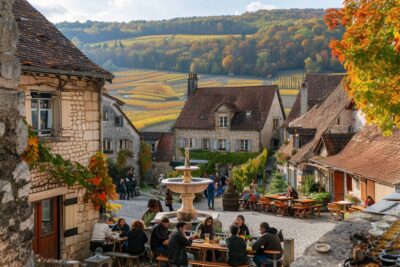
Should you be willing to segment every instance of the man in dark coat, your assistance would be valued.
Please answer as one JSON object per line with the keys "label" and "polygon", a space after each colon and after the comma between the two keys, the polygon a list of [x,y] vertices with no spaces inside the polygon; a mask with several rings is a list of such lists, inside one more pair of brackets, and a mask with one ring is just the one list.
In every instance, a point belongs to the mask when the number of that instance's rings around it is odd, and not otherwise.
{"label": "man in dark coat", "polygon": [[235,225],[231,225],[230,228],[231,236],[226,239],[227,249],[228,247],[227,258],[227,263],[231,266],[237,266],[247,264],[248,260],[246,249],[246,244],[243,238],[242,238],[238,236],[239,228]]}
{"label": "man in dark coat", "polygon": [[169,220],[167,217],[163,217],[160,223],[155,226],[152,231],[150,241],[151,250],[160,254],[167,255],[167,246],[169,235],[168,226],[169,228]]}
{"label": "man in dark coat", "polygon": [[191,245],[193,240],[197,236],[193,236],[188,239],[185,234],[185,230],[186,222],[179,222],[175,225],[177,230],[172,233],[168,245],[168,255],[169,263],[175,265],[184,266],[188,266],[188,259],[194,259],[194,255],[186,252],[186,247]]}
{"label": "man in dark coat", "polygon": [[254,258],[254,261],[258,267],[264,266],[267,267],[272,267],[273,265],[270,259],[273,259],[273,255],[263,253],[266,250],[274,251],[278,251],[281,253],[275,258],[279,259],[282,257],[283,251],[280,239],[278,235],[278,231],[274,228],[271,228],[268,223],[264,222],[260,224],[260,233],[262,234],[253,245],[252,249],[257,252]]}

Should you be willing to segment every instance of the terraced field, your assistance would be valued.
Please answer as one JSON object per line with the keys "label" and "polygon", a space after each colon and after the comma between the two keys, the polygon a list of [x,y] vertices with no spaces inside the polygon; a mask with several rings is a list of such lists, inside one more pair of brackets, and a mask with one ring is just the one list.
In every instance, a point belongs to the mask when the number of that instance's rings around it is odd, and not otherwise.
{"label": "terraced field", "polygon": [[[137,128],[144,131],[149,127],[153,129],[156,124],[158,129],[166,131],[170,127],[171,123],[176,120],[186,100],[187,82],[187,74],[171,72],[151,70],[136,70],[125,70],[114,73],[116,77],[111,84],[106,86],[110,94],[119,98],[126,103],[124,107],[125,112]],[[304,74],[300,73],[280,75],[274,80],[261,79],[254,78],[206,75],[199,75],[199,87],[218,87],[225,86],[229,87],[238,86],[253,86],[260,85],[277,84],[282,88],[280,92],[284,103],[285,111],[288,112],[293,104],[298,91],[295,85],[301,80]]]}

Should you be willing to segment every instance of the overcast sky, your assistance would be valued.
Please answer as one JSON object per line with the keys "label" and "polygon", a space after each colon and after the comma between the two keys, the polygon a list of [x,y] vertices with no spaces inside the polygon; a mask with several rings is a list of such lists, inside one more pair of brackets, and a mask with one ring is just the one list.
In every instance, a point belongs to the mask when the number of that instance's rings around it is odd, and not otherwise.
{"label": "overcast sky", "polygon": [[340,7],[344,0],[254,0],[256,1],[248,0],[62,0],[27,0],[32,4],[52,22],[69,21],[84,21],[88,20],[111,21],[154,20],[167,19],[177,17],[220,15],[224,15],[241,14],[247,11],[252,12],[262,9],[291,8],[319,8]]}

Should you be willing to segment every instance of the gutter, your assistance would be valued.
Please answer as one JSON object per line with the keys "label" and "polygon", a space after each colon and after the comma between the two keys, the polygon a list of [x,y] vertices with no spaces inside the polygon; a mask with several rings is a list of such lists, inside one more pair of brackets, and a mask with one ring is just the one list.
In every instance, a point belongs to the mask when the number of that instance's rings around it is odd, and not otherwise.
{"label": "gutter", "polygon": [[104,74],[95,72],[77,71],[71,70],[53,69],[34,66],[21,65],[21,71],[24,72],[32,72],[46,74],[53,74],[60,75],[75,76],[86,77],[104,79],[109,82],[111,83],[114,77],[115,76],[110,73],[108,74]]}

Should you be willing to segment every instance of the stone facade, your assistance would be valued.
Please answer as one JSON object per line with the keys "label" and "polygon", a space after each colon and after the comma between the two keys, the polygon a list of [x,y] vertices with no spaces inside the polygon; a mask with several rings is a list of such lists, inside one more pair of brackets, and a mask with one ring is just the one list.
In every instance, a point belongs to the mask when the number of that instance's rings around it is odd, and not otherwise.
{"label": "stone facade", "polygon": [[[102,104],[103,120],[103,151],[110,159],[116,160],[119,151],[124,150],[132,151],[132,157],[128,158],[128,166],[133,169],[134,178],[139,179],[140,173],[139,161],[140,149],[140,137],[139,133],[123,112],[120,107],[123,103],[116,99],[105,94],[103,94]],[[116,125],[116,117],[118,117],[118,125]]]}
{"label": "stone facade", "polygon": [[[19,88],[25,92],[25,113],[27,122],[32,124],[32,111],[33,93],[45,93],[51,95],[52,133],[48,136],[40,136],[40,140],[46,143],[53,153],[60,154],[63,158],[78,162],[87,167],[90,157],[100,150],[102,129],[100,117],[101,103],[101,93],[103,81],[51,75],[43,76],[25,72],[21,77]],[[96,212],[91,204],[84,204],[82,199],[84,192],[81,188],[76,187],[70,188],[53,180],[46,173],[40,172],[36,169],[31,172],[32,184],[29,197],[30,202],[34,203],[56,197],[60,200],[59,211],[61,220],[59,224],[60,237],[59,252],[60,257],[64,259],[83,259],[89,255],[89,244],[92,228],[98,217],[98,212]],[[64,237],[64,231],[77,228],[77,233],[69,237]],[[77,198],[76,204],[71,205],[64,205],[65,201]]]}
{"label": "stone facade", "polygon": [[28,198],[30,183],[30,177],[28,167],[21,159],[18,155],[22,153],[26,146],[27,136],[27,130],[22,120],[23,112],[24,98],[22,93],[15,90],[18,84],[20,72],[20,65],[18,61],[15,57],[17,37],[18,36],[16,24],[11,11],[13,0],[0,0],[0,7],[0,124],[0,226],[0,266],[34,266],[32,254],[31,243],[33,235],[32,226],[33,218],[32,205],[28,202]]}

